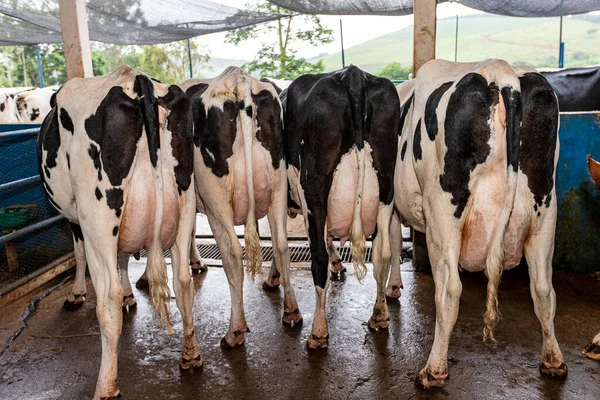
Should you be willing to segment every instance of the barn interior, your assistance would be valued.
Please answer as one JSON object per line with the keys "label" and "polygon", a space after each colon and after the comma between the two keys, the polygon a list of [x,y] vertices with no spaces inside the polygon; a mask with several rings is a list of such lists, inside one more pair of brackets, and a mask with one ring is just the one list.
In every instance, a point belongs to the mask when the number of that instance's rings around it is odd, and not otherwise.
{"label": "barn interior", "polygon": [[[330,284],[327,306],[330,336],[328,350],[308,350],[306,344],[315,307],[314,285],[310,269],[310,251],[301,216],[288,222],[292,280],[305,322],[294,327],[281,324],[283,290],[267,291],[262,288],[272,259],[270,231],[265,219],[258,223],[265,262],[256,279],[244,278],[244,300],[249,329],[244,346],[225,350],[218,345],[228,326],[230,300],[220,255],[205,217],[197,215],[196,244],[209,270],[194,276],[194,329],[204,361],[203,368],[185,371],[178,367],[183,325],[173,297],[170,302],[174,332],[159,327],[148,290],[133,288],[137,306],[124,311],[119,353],[119,389],[125,399],[250,398],[331,399],[528,398],[600,398],[600,371],[598,362],[581,355],[600,328],[600,279],[596,272],[600,255],[597,214],[597,190],[589,180],[585,159],[588,153],[600,155],[600,113],[587,113],[561,113],[561,150],[556,179],[559,209],[553,283],[558,301],[554,325],[569,370],[567,378],[550,378],[539,372],[539,349],[543,338],[531,299],[526,263],[504,273],[500,287],[500,321],[496,329],[497,344],[483,343],[482,334],[487,279],[483,273],[460,272],[463,288],[458,319],[450,343],[448,362],[452,375],[443,389],[422,390],[414,380],[427,359],[434,336],[436,315],[433,279],[408,229],[403,230],[402,276],[405,285],[399,300],[388,299],[390,329],[370,330],[368,323],[376,293],[369,250],[367,254],[368,277],[361,283],[355,278],[348,245],[339,249],[348,272]],[[41,186],[35,158],[35,146],[39,125],[0,125],[0,213],[8,215],[0,240],[0,399],[50,399],[91,398],[94,393],[101,358],[100,333],[95,310],[96,296],[88,275],[86,303],[73,311],[62,308],[72,284],[75,264],[69,223],[49,204]],[[66,58],[68,78],[91,76],[91,63],[86,52],[90,40],[126,44],[164,43],[278,19],[276,14],[255,14],[205,1],[196,3],[145,1],[147,22],[106,18],[93,3],[82,0],[59,0],[53,14],[18,3],[0,2],[0,27],[10,34],[0,35],[0,46],[35,43],[64,43],[72,49]],[[414,70],[435,56],[435,0],[364,1],[271,1],[298,13],[348,15],[415,15]],[[559,16],[599,10],[594,0],[516,2],[464,0],[460,3],[484,11],[513,16]],[[144,253],[139,260],[130,259],[129,276],[134,283],[144,272],[146,259]],[[165,252],[171,286],[170,253]],[[186,6],[187,22],[177,19]],[[236,229],[243,239],[243,227]]]}

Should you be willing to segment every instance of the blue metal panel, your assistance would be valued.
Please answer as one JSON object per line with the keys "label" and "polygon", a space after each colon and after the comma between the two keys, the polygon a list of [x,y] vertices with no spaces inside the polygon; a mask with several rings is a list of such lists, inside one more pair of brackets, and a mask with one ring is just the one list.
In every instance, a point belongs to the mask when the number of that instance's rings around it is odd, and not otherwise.
{"label": "blue metal panel", "polygon": [[600,192],[597,186],[590,180],[587,168],[586,156],[590,154],[600,160],[600,113],[562,113],[559,135],[560,141],[560,153],[556,175],[556,191],[558,199],[558,215],[556,235],[554,262],[555,266],[569,268],[579,272],[591,272],[600,270]]}

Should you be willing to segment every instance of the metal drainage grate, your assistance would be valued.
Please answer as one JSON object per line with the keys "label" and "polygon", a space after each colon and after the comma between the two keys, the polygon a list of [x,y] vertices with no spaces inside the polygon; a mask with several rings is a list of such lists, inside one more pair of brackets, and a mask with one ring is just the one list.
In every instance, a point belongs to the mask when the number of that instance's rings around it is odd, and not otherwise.
{"label": "metal drainage grate", "polygon": [[[305,245],[290,244],[289,248],[290,252],[290,262],[311,262],[310,248]],[[201,258],[205,260],[221,260],[221,255],[218,246],[215,244],[199,244],[197,246]],[[336,246],[342,262],[351,262],[351,251],[349,247],[342,247]],[[264,260],[269,262],[273,260],[273,251],[272,246],[268,245],[268,246],[263,245],[261,248],[261,252]],[[369,263],[372,262],[372,249],[370,246],[366,248],[365,257],[365,262]],[[147,257],[147,253],[145,249],[140,252],[140,257]],[[170,251],[167,249],[164,253],[164,257],[170,258]],[[242,246],[244,258],[245,256],[245,247]]]}

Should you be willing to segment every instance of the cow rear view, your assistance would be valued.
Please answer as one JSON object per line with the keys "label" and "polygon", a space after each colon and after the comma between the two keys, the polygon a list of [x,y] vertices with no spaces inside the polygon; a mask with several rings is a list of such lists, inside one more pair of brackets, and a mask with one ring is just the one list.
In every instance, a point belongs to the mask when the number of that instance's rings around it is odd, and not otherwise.
{"label": "cow rear view", "polygon": [[119,397],[117,378],[118,343],[122,325],[123,290],[116,264],[127,263],[128,255],[148,249],[148,273],[152,302],[159,315],[160,322],[170,327],[168,305],[170,298],[163,250],[171,248],[175,292],[178,306],[182,314],[184,335],[181,368],[203,365],[195,340],[192,316],[193,287],[187,261],[195,213],[195,198],[192,173],[193,146],[191,113],[187,97],[178,87],[153,83],[146,75],[124,65],[106,77],[69,80],[57,94],[54,107],[43,122],[38,141],[38,160],[43,184],[50,201],[72,224],[77,245],[83,248],[78,254],[85,256],[97,296],[96,310],[102,335],[102,359],[94,399]]}
{"label": "cow rear view", "polygon": [[326,315],[326,293],[329,286],[328,264],[334,238],[340,238],[342,243],[350,241],[353,262],[358,279],[362,279],[366,273],[364,262],[366,238],[377,232],[373,245],[373,259],[378,290],[373,315],[369,322],[372,328],[387,328],[389,319],[384,292],[391,254],[389,244],[389,224],[392,212],[393,180],[399,119],[399,102],[393,86],[389,80],[376,77],[352,66],[333,73],[301,76],[289,86],[286,101],[286,153],[290,186],[290,207],[302,210],[309,235],[311,254],[311,267],[317,298],[312,330],[307,343],[310,348],[328,347],[328,331]]}
{"label": "cow rear view", "polygon": [[556,302],[551,280],[556,212],[554,177],[558,153],[558,106],[556,97],[547,81],[538,72],[513,67],[501,60],[489,60],[479,63],[453,63],[437,59],[424,65],[419,71],[416,78],[398,86],[404,120],[399,146],[403,149],[396,168],[395,204],[402,222],[426,234],[428,250],[436,288],[436,336],[427,364],[419,374],[419,382],[425,387],[442,386],[447,378],[447,353],[451,332],[457,317],[462,287],[458,273],[460,268],[473,272],[484,271],[488,277],[484,338],[494,341],[494,327],[499,318],[497,292],[503,270],[518,265],[524,253],[528,264],[535,311],[541,323],[544,337],[540,370],[551,375],[565,375],[567,370],[554,334],[553,321]]}
{"label": "cow rear view", "polygon": [[256,220],[267,216],[273,241],[274,268],[281,277],[284,290],[284,303],[283,322],[287,324],[298,323],[302,320],[289,275],[289,254],[286,229],[287,213],[287,180],[283,145],[281,104],[273,85],[256,80],[239,68],[229,67],[219,77],[206,81],[192,80],[183,84],[192,103],[194,122],[195,164],[194,168],[198,198],[201,204],[199,209],[207,215],[210,226],[222,256],[224,269],[229,282],[232,308],[229,330],[221,342],[223,349],[244,344],[247,327],[243,305],[243,253],[234,225],[245,225],[246,268],[253,276],[262,266],[261,248]]}

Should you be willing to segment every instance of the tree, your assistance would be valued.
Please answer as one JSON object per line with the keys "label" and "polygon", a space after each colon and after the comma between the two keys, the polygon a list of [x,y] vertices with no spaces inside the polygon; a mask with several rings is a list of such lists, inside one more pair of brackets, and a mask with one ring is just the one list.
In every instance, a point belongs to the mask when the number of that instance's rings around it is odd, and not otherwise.
{"label": "tree", "polygon": [[[161,45],[143,46],[143,51],[139,59],[139,65],[140,69],[153,78],[165,83],[170,83],[179,84],[189,77],[189,61],[187,45],[187,41],[181,41]],[[192,64],[194,69],[198,69],[210,59],[207,49],[198,45],[191,41]]]}
{"label": "tree", "polygon": [[324,28],[319,18],[315,15],[297,15],[288,10],[264,1],[255,5],[247,5],[246,8],[259,12],[289,15],[278,20],[260,25],[232,30],[226,36],[226,41],[238,45],[247,40],[262,37],[266,39],[252,61],[243,66],[249,73],[265,77],[284,78],[294,78],[300,74],[324,72],[325,67],[321,59],[315,63],[310,62],[303,58],[297,57],[297,43],[305,42],[315,46],[332,42],[332,30]]}
{"label": "tree", "polygon": [[399,62],[393,62],[386,65],[383,69],[379,71],[376,75],[387,78],[391,80],[406,80],[409,78],[409,74],[412,73],[412,67],[407,67],[403,68]]}

